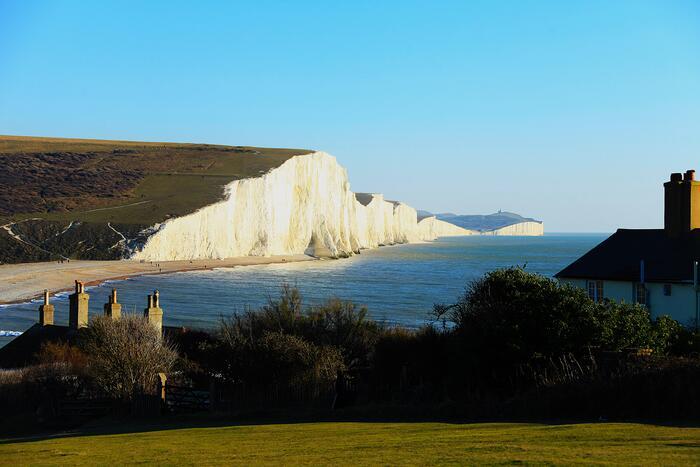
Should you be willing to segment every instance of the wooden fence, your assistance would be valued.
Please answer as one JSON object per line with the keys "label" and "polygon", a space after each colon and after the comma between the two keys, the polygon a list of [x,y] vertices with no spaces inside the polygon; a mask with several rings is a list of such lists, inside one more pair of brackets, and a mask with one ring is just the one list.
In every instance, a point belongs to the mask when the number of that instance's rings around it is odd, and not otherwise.
{"label": "wooden fence", "polygon": [[239,383],[235,384],[214,380],[208,389],[197,388],[178,382],[180,384],[169,384],[165,375],[160,374],[155,394],[137,395],[128,403],[111,398],[107,395],[87,394],[61,399],[57,405],[56,416],[67,418],[92,418],[111,414],[115,415],[156,416],[165,413],[179,413],[205,411],[242,412],[300,407],[309,408],[332,408],[352,405],[357,391],[357,381],[351,378],[343,377],[336,381],[309,381],[289,383],[271,383],[261,384]]}
{"label": "wooden fence", "polygon": [[334,382],[315,382],[309,382],[286,384],[274,384],[256,385],[243,383],[229,384],[219,382],[212,385],[211,409],[218,411],[235,412],[297,407],[320,408],[331,408],[336,398],[336,388]]}
{"label": "wooden fence", "polygon": [[210,409],[210,391],[198,390],[191,387],[183,386],[166,385],[165,396],[165,405],[170,412],[182,412],[205,411]]}

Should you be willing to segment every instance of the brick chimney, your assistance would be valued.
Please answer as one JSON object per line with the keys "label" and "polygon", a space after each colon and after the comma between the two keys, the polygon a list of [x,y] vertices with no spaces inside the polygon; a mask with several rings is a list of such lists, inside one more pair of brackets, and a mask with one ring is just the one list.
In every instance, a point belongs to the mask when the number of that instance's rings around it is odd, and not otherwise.
{"label": "brick chimney", "polygon": [[77,330],[87,326],[88,322],[88,310],[89,294],[85,293],[85,287],[83,282],[75,280],[75,292],[69,296],[69,302],[70,306],[69,313],[69,327],[74,330]]}
{"label": "brick chimney", "polygon": [[677,237],[689,232],[694,229],[700,228],[700,183],[694,179],[695,170],[687,170],[685,174],[675,173],[671,174],[670,180],[664,184],[665,200],[664,228],[667,234],[673,237]]}
{"label": "brick chimney", "polygon": [[148,296],[148,305],[144,311],[144,315],[148,321],[150,323],[155,326],[158,330],[162,332],[163,311],[160,307],[159,300],[159,291],[155,290],[153,294]]}
{"label": "brick chimney", "polygon": [[119,319],[121,315],[121,304],[117,303],[117,290],[113,288],[109,297],[108,302],[104,306],[104,316],[114,319]]}
{"label": "brick chimney", "polygon": [[49,303],[49,291],[45,289],[44,294],[44,302],[39,308],[39,323],[41,326],[54,325],[54,306]]}

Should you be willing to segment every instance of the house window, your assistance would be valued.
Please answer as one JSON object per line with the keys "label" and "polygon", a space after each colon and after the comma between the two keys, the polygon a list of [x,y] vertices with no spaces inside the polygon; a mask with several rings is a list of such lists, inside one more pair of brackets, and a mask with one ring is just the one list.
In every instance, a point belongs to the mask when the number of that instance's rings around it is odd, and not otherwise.
{"label": "house window", "polygon": [[664,284],[663,288],[663,292],[664,296],[671,296],[672,294],[672,288],[671,284]]}
{"label": "house window", "polygon": [[603,281],[599,280],[594,281],[588,281],[587,286],[588,292],[588,296],[593,300],[600,303],[603,299],[604,291],[603,285]]}
{"label": "house window", "polygon": [[635,302],[642,305],[646,306],[647,304],[648,294],[647,289],[644,284],[638,283],[635,286]]}

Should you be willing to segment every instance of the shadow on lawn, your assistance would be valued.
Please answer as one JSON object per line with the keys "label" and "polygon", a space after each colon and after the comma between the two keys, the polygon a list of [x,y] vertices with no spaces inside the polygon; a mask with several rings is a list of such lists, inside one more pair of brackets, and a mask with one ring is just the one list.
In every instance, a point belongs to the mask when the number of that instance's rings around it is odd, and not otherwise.
{"label": "shadow on lawn", "polygon": [[[205,413],[178,416],[172,415],[154,419],[114,418],[110,417],[94,420],[75,428],[0,439],[0,445],[76,437],[146,433],[159,431],[201,428],[218,428],[240,426],[331,422],[384,423],[443,423],[456,424],[501,423],[532,424],[551,426],[592,423],[637,423],[668,427],[685,428],[700,428],[700,421],[686,421],[680,422],[652,420],[587,420],[583,419],[571,420],[547,420],[504,418],[476,419],[463,419],[447,416],[437,416],[413,415],[378,409],[373,413],[352,411],[316,412],[252,413],[237,416]],[[678,446],[684,447],[700,447],[699,443],[695,445],[682,444]]]}

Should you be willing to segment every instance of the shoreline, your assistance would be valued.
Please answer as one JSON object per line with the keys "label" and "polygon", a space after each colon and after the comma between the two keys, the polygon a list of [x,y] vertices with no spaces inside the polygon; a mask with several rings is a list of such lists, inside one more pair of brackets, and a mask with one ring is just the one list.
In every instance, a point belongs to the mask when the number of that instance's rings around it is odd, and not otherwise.
{"label": "shoreline", "polygon": [[127,279],[138,276],[167,274],[179,272],[211,270],[217,268],[230,268],[240,266],[275,264],[291,262],[314,261],[318,259],[307,255],[280,255],[271,257],[254,256],[219,259],[163,261],[159,262],[144,262],[129,260],[107,260],[103,261],[87,260],[74,260],[62,263],[54,262],[22,263],[0,265],[0,305],[8,305],[26,303],[42,296],[44,290],[48,289],[52,295],[73,290],[75,280],[81,280],[88,286],[98,286],[106,281]]}

